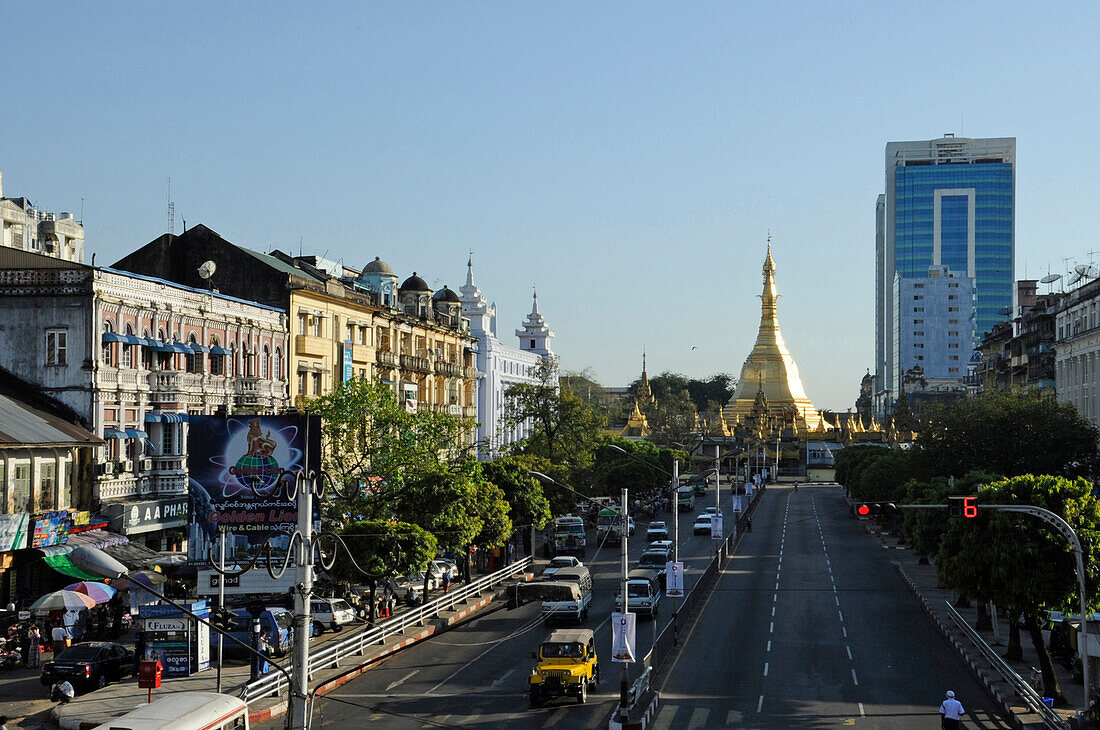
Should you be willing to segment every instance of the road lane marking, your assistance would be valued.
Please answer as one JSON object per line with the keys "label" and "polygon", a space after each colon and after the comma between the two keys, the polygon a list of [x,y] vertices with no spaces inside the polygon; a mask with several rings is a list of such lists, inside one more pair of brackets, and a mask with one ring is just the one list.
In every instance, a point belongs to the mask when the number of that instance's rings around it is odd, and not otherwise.
{"label": "road lane marking", "polygon": [[771,622],[770,625],[769,633],[774,633],[774,622]]}
{"label": "road lane marking", "polygon": [[839,600],[838,596],[834,595],[834,599],[836,606],[840,607],[839,606]]}
{"label": "road lane marking", "polygon": [[771,640],[768,640],[767,644],[766,651],[770,652],[771,650]]}
{"label": "road lane marking", "polygon": [[839,609],[838,611],[838,615],[841,623],[845,622],[844,621],[843,615],[841,611]]}
{"label": "road lane marking", "polygon": [[501,686],[509,676],[515,672],[515,668],[509,670],[498,679],[493,681],[491,684],[492,687],[496,688]]}
{"label": "road lane marking", "polygon": [[404,677],[396,681],[391,683],[387,686],[385,691],[388,692],[392,690],[396,687],[402,684],[415,675],[421,670],[415,669],[410,672]]}
{"label": "road lane marking", "polygon": [[851,672],[853,680],[853,682],[857,687],[859,683],[854,669],[852,669]]}
{"label": "road lane marking", "polygon": [[775,612],[776,608],[773,604],[773,606],[771,609],[771,616],[773,617],[775,616]]}
{"label": "road lane marking", "polygon": [[778,594],[774,592],[773,597],[773,603],[777,601]]}
{"label": "road lane marking", "polygon": [[848,658],[853,661],[853,658],[850,646],[846,645],[847,655],[848,653]]}
{"label": "road lane marking", "polygon": [[768,676],[769,668],[769,663],[765,662],[763,673],[763,676]]}
{"label": "road lane marking", "polygon": [[846,629],[845,627],[842,627],[843,637],[846,638],[847,638],[847,634]]}
{"label": "road lane marking", "polygon": [[758,702],[757,711],[758,715],[762,710],[762,706],[764,699],[764,695],[760,695]]}
{"label": "road lane marking", "polygon": [[691,730],[697,729],[705,726],[710,711],[708,708],[697,707],[693,711],[688,723],[687,728]]}
{"label": "road lane marking", "polygon": [[865,717],[864,707],[862,702],[859,702],[858,704],[861,717]]}

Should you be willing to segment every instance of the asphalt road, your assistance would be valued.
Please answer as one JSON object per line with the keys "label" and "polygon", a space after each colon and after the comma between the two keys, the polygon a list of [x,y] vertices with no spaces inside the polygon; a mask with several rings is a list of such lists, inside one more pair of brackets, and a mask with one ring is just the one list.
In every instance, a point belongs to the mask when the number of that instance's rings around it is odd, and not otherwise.
{"label": "asphalt road", "polygon": [[[527,676],[533,664],[531,655],[550,630],[540,618],[540,605],[533,604],[511,611],[493,607],[459,627],[402,651],[352,681],[318,699],[314,711],[314,727],[350,727],[370,721],[388,728],[456,727],[523,727],[592,728],[604,726],[618,700],[619,666],[609,662],[611,638],[608,623],[620,572],[619,546],[605,546],[594,553],[595,531],[588,531],[589,547],[584,562],[593,573],[594,595],[589,618],[583,625],[595,630],[603,677],[598,689],[589,692],[587,705],[578,705],[575,698],[558,698],[535,710],[529,707]],[[696,499],[696,511],[680,513],[680,558],[685,564],[686,583],[692,585],[717,548],[707,536],[692,536],[693,519],[714,502],[713,495]],[[647,652],[658,629],[669,621],[675,599],[664,598],[658,621],[639,618],[637,634],[640,654]],[[638,521],[637,533],[629,542],[630,564],[633,568],[645,544],[645,523]],[[281,727],[280,721],[256,725],[260,728]],[[671,513],[657,516],[670,523]]]}
{"label": "asphalt road", "polygon": [[938,708],[946,689],[953,689],[967,710],[965,728],[1009,728],[990,697],[948,643],[937,633],[891,564],[891,553],[867,538],[858,522],[849,518],[842,491],[838,487],[802,485],[797,492],[786,486],[769,488],[740,547],[722,575],[695,626],[663,674],[660,708],[652,726],[658,730],[707,727],[800,728],[862,727],[889,730],[939,727]]}

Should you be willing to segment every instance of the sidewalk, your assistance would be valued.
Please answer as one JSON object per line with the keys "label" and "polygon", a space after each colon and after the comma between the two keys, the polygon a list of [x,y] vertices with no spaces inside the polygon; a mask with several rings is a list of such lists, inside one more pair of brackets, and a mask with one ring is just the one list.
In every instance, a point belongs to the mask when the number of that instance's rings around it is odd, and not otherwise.
{"label": "sidewalk", "polygon": [[[436,618],[406,632],[388,636],[384,642],[366,649],[363,655],[347,661],[344,665],[315,672],[310,684],[323,694],[349,681],[368,669],[374,662],[411,644],[443,631],[490,605],[500,593],[487,591],[479,597],[474,597],[452,611],[443,612]],[[147,701],[148,690],[138,688],[136,679],[130,678],[97,691],[79,696],[66,706],[46,702],[46,707],[54,707],[51,713],[53,721],[65,730],[85,730],[107,722],[122,715]],[[160,689],[153,691],[153,697],[176,691],[216,691],[216,670],[212,668],[189,677],[164,680]],[[250,705],[250,722],[255,723],[284,714],[287,710],[286,694],[260,699]],[[239,695],[249,678],[250,666],[240,661],[222,668],[222,694]],[[40,728],[48,725],[8,724],[10,728]],[[324,637],[342,638],[348,635],[349,628],[339,634],[325,633]],[[282,663],[289,672],[290,664],[287,657]],[[0,696],[4,696],[3,682],[0,678]],[[38,685],[43,695],[47,689]],[[541,567],[536,560],[536,572]]]}
{"label": "sidewalk", "polygon": [[[957,626],[947,610],[946,602],[954,605],[957,595],[938,586],[935,564],[920,565],[918,556],[898,544],[898,538],[884,534],[874,522],[862,518],[861,523],[871,538],[880,544],[882,548],[891,550],[891,557],[901,576],[922,604],[931,619],[1003,707],[1007,716],[1012,717],[1021,728],[1044,728],[1039,716],[1029,711],[1008,683],[998,673]],[[1054,709],[1066,721],[1075,715],[1075,708],[1082,706],[1083,688],[1080,678],[1075,679],[1067,668],[1055,661],[1054,666],[1061,690],[1069,702],[1069,707]],[[1030,675],[1030,668],[1039,666],[1037,654],[1027,633],[1021,630],[1022,660],[1006,662],[1025,679]],[[999,638],[995,638],[993,629],[978,631],[984,641],[1003,656],[1008,644],[1009,622],[998,613]],[[977,606],[955,609],[973,629],[977,623]]]}

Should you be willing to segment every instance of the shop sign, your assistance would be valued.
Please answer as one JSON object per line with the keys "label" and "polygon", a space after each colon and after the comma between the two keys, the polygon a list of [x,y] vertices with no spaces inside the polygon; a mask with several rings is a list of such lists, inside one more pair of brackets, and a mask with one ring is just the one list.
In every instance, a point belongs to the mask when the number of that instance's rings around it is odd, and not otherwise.
{"label": "shop sign", "polygon": [[104,506],[104,510],[118,530],[125,534],[134,534],[181,526],[187,523],[189,511],[189,500],[186,496],[176,498],[129,503],[109,503]]}
{"label": "shop sign", "polygon": [[187,631],[188,618],[146,618],[144,626],[146,631],[155,632],[183,632]]}
{"label": "shop sign", "polygon": [[35,525],[30,547],[37,548],[62,544],[67,541],[69,525],[69,514],[67,510],[46,513],[35,521]]}
{"label": "shop sign", "polygon": [[7,515],[0,515],[0,551],[8,551],[22,549],[27,547],[30,528],[30,516],[27,512]]}
{"label": "shop sign", "polygon": [[91,521],[91,512],[85,510],[83,511],[74,511],[70,512],[70,518],[72,527],[84,527],[89,525]]}

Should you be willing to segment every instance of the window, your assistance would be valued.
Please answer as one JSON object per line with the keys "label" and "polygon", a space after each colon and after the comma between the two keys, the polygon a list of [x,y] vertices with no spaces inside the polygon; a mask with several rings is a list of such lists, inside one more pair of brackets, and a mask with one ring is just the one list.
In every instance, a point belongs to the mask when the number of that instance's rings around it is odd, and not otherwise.
{"label": "window", "polygon": [[346,326],[346,333],[345,340],[348,341],[354,342],[355,338],[355,326],[349,322]]}
{"label": "window", "polygon": [[915,331],[914,330],[913,335],[919,337],[923,337],[925,333],[923,332],[925,331]]}
{"label": "window", "polygon": [[323,333],[322,324],[322,317],[318,315],[312,315],[312,335],[316,337],[322,337],[322,331]]}
{"label": "window", "polygon": [[[204,354],[200,352],[196,352],[186,356],[187,372],[200,374],[204,372],[205,361]],[[195,336],[191,335],[188,342],[189,346],[193,346],[197,344]]]}
{"label": "window", "polygon": [[958,324],[958,319],[949,319],[948,322],[950,324]]}
{"label": "window", "polygon": [[237,372],[236,367],[236,347],[235,343],[230,343],[229,347],[230,353],[226,358],[225,367],[225,375],[231,377]]}
{"label": "window", "polygon": [[957,300],[957,295],[948,295],[948,300]]}
{"label": "window", "polygon": [[923,299],[923,295],[914,295],[913,298],[915,300],[921,300]]}
{"label": "window", "polygon": [[56,476],[56,464],[51,462],[41,462],[40,467],[39,492],[39,503],[38,508],[44,510],[50,510],[57,508],[56,499],[56,489],[57,485]]}
{"label": "window", "polygon": [[[151,347],[145,346],[140,349],[141,355],[141,367],[146,370],[152,370],[153,368],[154,354]],[[151,339],[151,335],[147,329],[143,332],[143,337],[147,340]]]}
{"label": "window", "polygon": [[959,308],[957,307],[948,307],[948,311],[951,312],[955,312],[959,311]]}
{"label": "window", "polygon": [[29,462],[15,464],[12,486],[12,511],[17,513],[22,512],[34,512],[31,502],[31,466]]}
{"label": "window", "polygon": [[298,372],[298,394],[303,396],[307,394],[307,374],[304,372]]}
{"label": "window", "polygon": [[950,373],[957,373],[959,370],[960,369],[956,367],[954,368],[950,368],[949,366],[948,371]]}
{"label": "window", "polygon": [[956,331],[948,331],[948,335],[951,336],[958,336],[960,332]]}
{"label": "window", "polygon": [[922,283],[915,283],[914,286],[914,288],[924,288],[924,284]]}
{"label": "window", "polygon": [[[121,362],[120,367],[125,368],[133,368],[133,352],[134,346],[127,343],[120,344],[121,352]],[[127,337],[133,336],[133,331],[130,325],[126,325],[125,332]]]}
{"label": "window", "polygon": [[[46,330],[46,365],[60,366],[67,364],[67,331],[59,329]],[[105,348],[109,351],[109,345]]]}
{"label": "window", "polygon": [[915,359],[919,361],[923,361],[924,358],[923,355],[918,355],[914,357],[916,358]]}
{"label": "window", "polygon": [[368,345],[368,328],[365,326],[361,326],[359,329],[359,344],[364,345]]}
{"label": "window", "polygon": [[958,288],[959,284],[957,283],[950,283],[948,284],[949,288]]}
{"label": "window", "polygon": [[177,425],[170,423],[162,423],[161,446],[161,453],[166,455],[175,453],[173,433]]}
{"label": "window", "polygon": [[260,370],[259,377],[265,379],[269,378],[269,369],[270,355],[269,348],[265,345],[263,349],[261,362],[260,363]]}
{"label": "window", "polygon": [[917,312],[923,313],[925,308],[921,307],[914,307],[913,310],[914,313],[919,313]]}
{"label": "window", "polygon": [[913,347],[917,349],[923,349],[924,345],[923,343],[915,343],[914,342]]}
{"label": "window", "polygon": [[276,348],[274,354],[274,361],[271,376],[273,380],[282,380],[282,359],[281,348]]}
{"label": "window", "polygon": [[533,339],[530,340],[530,345],[531,349],[535,349],[536,345],[536,341]]}
{"label": "window", "polygon": [[959,344],[957,343],[949,343],[948,346],[949,349],[957,349],[959,348]]}
{"label": "window", "polygon": [[914,319],[913,322],[914,325],[920,325],[924,323],[923,319]]}
{"label": "window", "polygon": [[308,315],[301,311],[298,315],[298,325],[297,334],[302,335],[307,334],[307,327]]}
{"label": "window", "polygon": [[955,361],[959,360],[959,356],[957,355],[952,355],[948,358],[951,360]]}
{"label": "window", "polygon": [[322,393],[322,373],[312,373],[312,394],[315,396],[320,396]]}

